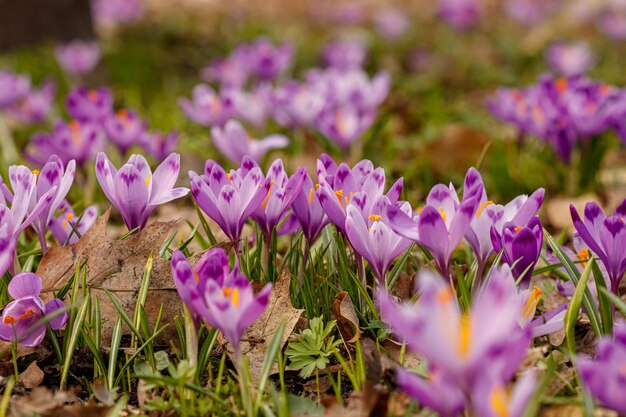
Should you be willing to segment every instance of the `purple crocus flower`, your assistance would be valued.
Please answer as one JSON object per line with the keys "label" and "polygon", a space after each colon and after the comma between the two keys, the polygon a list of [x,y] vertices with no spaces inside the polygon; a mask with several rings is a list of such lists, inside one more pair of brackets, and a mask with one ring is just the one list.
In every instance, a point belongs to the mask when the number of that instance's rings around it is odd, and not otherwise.
{"label": "purple crocus flower", "polygon": [[[460,202],[452,183],[448,186],[440,184],[432,188],[426,200],[426,204],[419,212],[419,217],[417,221],[413,219],[397,207],[389,206],[387,212],[390,227],[400,235],[424,245],[432,254],[438,269],[444,277],[449,277],[449,264],[453,253],[465,235],[478,208],[483,190],[482,183],[477,182],[472,188],[465,190],[463,200]],[[471,175],[471,170],[467,175]]]}
{"label": "purple crocus flower", "polygon": [[79,239],[95,222],[97,218],[97,209],[95,205],[88,206],[80,217],[76,216],[70,204],[64,200],[56,211],[59,214],[52,217],[49,224],[49,228],[57,242],[63,246],[76,243]]}
{"label": "purple crocus flower", "polygon": [[121,109],[114,114],[109,115],[103,122],[103,128],[108,137],[119,149],[125,155],[129,149],[135,145],[140,145],[143,135],[147,129],[147,123],[142,120],[133,110]]}
{"label": "purple crocus flower", "polygon": [[533,216],[527,224],[518,224],[513,222],[509,222],[504,225],[502,233],[499,233],[493,225],[491,230],[492,238],[492,243],[495,251],[499,252],[503,250],[503,261],[512,267],[513,274],[520,282],[520,287],[526,289],[529,287],[532,273],[540,255],[543,242],[543,227],[538,217]]}
{"label": "purple crocus flower", "polygon": [[[46,332],[45,324],[32,328],[40,319],[55,312],[64,306],[64,302],[56,297],[44,304],[40,296],[42,281],[38,275],[32,273],[24,272],[15,276],[8,285],[8,291],[13,300],[6,305],[3,310],[0,323],[0,340],[15,342],[26,347],[37,347],[42,341]],[[67,311],[49,319],[48,323],[53,330],[57,330],[65,326],[68,318]]]}
{"label": "purple crocus flower", "polygon": [[274,89],[269,83],[263,83],[255,86],[250,92],[238,89],[228,91],[234,106],[236,116],[242,120],[245,121],[258,128],[263,128],[271,114],[274,101]]}
{"label": "purple crocus flower", "polygon": [[151,132],[144,132],[141,139],[141,145],[143,148],[151,157],[160,162],[166,159],[171,153],[175,151],[179,138],[179,131],[171,131],[167,133],[156,131]]}
{"label": "purple crocus flower", "polygon": [[496,376],[492,376],[487,369],[486,374],[475,387],[472,397],[475,415],[483,417],[522,417],[528,406],[532,396],[535,392],[537,388],[537,378],[535,372],[531,371],[525,371],[519,378],[512,388],[507,387],[507,381],[500,381]]}
{"label": "purple crocus flower", "polygon": [[576,362],[579,374],[584,385],[598,403],[602,406],[616,411],[620,414],[626,413],[626,403],[624,399],[624,392],[626,388],[626,380],[624,364],[626,363],[626,326],[619,325],[615,327],[613,337],[607,336],[600,339],[596,347],[596,355],[595,360],[586,356],[579,356]]}
{"label": "purple crocus flower", "polygon": [[230,92],[224,91],[217,93],[209,86],[204,84],[200,84],[193,87],[191,100],[184,98],[180,98],[178,103],[181,108],[190,119],[197,123],[208,127],[216,125],[221,126],[236,114],[233,101]]}
{"label": "purple crocus flower", "polygon": [[56,57],[59,64],[66,72],[76,76],[83,76],[93,71],[100,59],[101,52],[99,43],[96,41],[89,41],[75,40],[68,43],[56,46]]}
{"label": "purple crocus flower", "polygon": [[283,135],[277,134],[270,135],[262,139],[253,139],[239,122],[235,120],[230,120],[225,124],[224,129],[217,127],[212,128],[211,132],[214,145],[235,164],[240,164],[244,156],[248,155],[258,163],[268,151],[285,147],[289,144],[289,140]]}
{"label": "purple crocus flower", "polygon": [[215,60],[201,71],[201,77],[205,80],[209,82],[219,83],[222,87],[233,88],[241,88],[247,81],[250,75],[250,70],[248,65],[249,49],[249,45],[243,44],[236,48],[229,56]]}
{"label": "purple crocus flower", "polygon": [[34,192],[31,196],[28,208],[29,214],[40,209],[39,202],[41,198],[52,190],[52,194],[53,198],[37,216],[33,221],[31,225],[37,234],[40,242],[43,254],[47,251],[46,237],[45,237],[48,225],[54,214],[57,207],[59,207],[65,198],[74,180],[76,169],[76,164],[73,159],[65,166],[62,160],[57,155],[52,155],[48,159],[40,171],[36,173],[37,179]]}
{"label": "purple crocus flower", "polygon": [[28,92],[30,88],[30,79],[24,76],[19,75],[9,71],[0,71],[0,109],[12,106],[17,100],[25,96]]}
{"label": "purple crocus flower", "polygon": [[300,191],[296,196],[291,206],[293,213],[298,222],[309,245],[312,245],[319,235],[322,230],[329,222],[328,216],[325,213],[321,205],[319,197],[317,193],[311,177],[307,174]]}
{"label": "purple crocus flower", "polygon": [[505,0],[503,4],[504,13],[511,19],[527,26],[531,26],[540,22],[548,18],[551,14],[557,10],[560,2],[560,0]]}
{"label": "purple crocus flower", "polygon": [[[380,285],[386,285],[386,274],[393,261],[399,256],[411,245],[412,241],[403,237],[392,230],[388,224],[387,208],[391,203],[387,196],[381,195],[376,198],[368,212],[363,211],[359,203],[367,197],[363,192],[356,192],[346,208],[347,215],[345,226],[346,234],[354,250],[368,261]],[[410,217],[413,215],[409,202],[397,203],[396,207]]]}
{"label": "purple crocus flower", "polygon": [[70,116],[75,119],[82,122],[88,121],[101,123],[113,113],[113,98],[111,92],[108,88],[103,87],[96,89],[89,89],[83,86],[75,88],[69,92],[66,103],[67,110]]}
{"label": "purple crocus flower", "polygon": [[11,115],[20,122],[28,124],[44,122],[49,116],[53,106],[55,97],[56,87],[54,81],[46,81],[40,89],[32,89],[25,95],[16,101],[12,107],[8,109]]}
{"label": "purple crocus flower", "polygon": [[323,88],[319,88],[318,83],[310,82],[305,82],[301,83],[291,80],[274,90],[272,103],[274,104],[272,111],[274,119],[281,125],[289,127],[312,127],[328,102],[328,97]]}
{"label": "purple crocus flower", "polygon": [[466,30],[475,26],[480,18],[481,14],[480,4],[475,0],[439,0],[439,14],[442,20],[456,30]]}
{"label": "purple crocus flower", "polygon": [[626,2],[622,0],[611,0],[602,5],[604,6],[597,18],[596,23],[597,27],[609,38],[618,41],[626,39]]}
{"label": "purple crocus flower", "polygon": [[428,380],[426,380],[415,373],[403,368],[398,369],[396,373],[396,380],[398,387],[413,399],[428,408],[435,411],[442,417],[457,417],[466,407],[466,399],[462,390],[456,385],[451,377],[444,373],[438,371],[437,367],[431,365],[429,368]]}
{"label": "purple crocus flower", "polygon": [[574,206],[570,204],[570,210],[575,229],[580,237],[591,251],[597,255],[605,267],[611,283],[611,291],[618,295],[619,284],[626,270],[626,255],[623,250],[626,244],[626,226],[623,221],[626,216],[626,199],[618,207],[613,214],[606,216],[603,210],[594,202],[586,203],[583,222]]}
{"label": "purple crocus flower", "polygon": [[[378,197],[384,194],[385,182],[385,171],[381,168],[374,169],[372,162],[368,160],[363,160],[359,162],[352,168],[343,163],[338,166],[328,155],[324,154],[317,161],[317,172],[319,184],[318,193],[320,204],[330,219],[341,232],[345,234],[346,214],[346,209],[357,192],[362,192],[358,205],[364,213],[369,213],[371,206]],[[396,204],[401,193],[403,185],[403,178],[399,178],[390,188],[386,195],[391,204]]]}
{"label": "purple crocus flower", "polygon": [[552,45],[548,50],[546,54],[546,59],[551,68],[556,72],[567,77],[583,74],[593,68],[596,62],[596,58],[586,42],[582,42],[564,43],[560,42]]}
{"label": "purple crocus flower", "polygon": [[407,16],[406,12],[400,9],[390,7],[383,10],[375,15],[374,20],[374,24],[377,31],[383,38],[390,40],[396,40],[402,38],[406,33],[410,27],[411,23]]}
{"label": "purple crocus flower", "polygon": [[[260,204],[252,214],[252,218],[260,227],[264,235],[269,249],[269,245],[273,231],[285,217],[294,200],[301,191],[306,175],[306,169],[302,166],[290,177],[285,173],[282,159],[276,159],[272,164],[269,169],[265,180],[270,182],[267,194]],[[258,166],[255,161],[254,165]]]}
{"label": "purple crocus flower", "polygon": [[271,283],[266,285],[255,295],[249,280],[239,272],[238,262],[231,271],[227,256],[223,249],[217,248],[206,251],[193,269],[181,251],[175,251],[172,257],[172,273],[177,290],[182,300],[196,320],[200,319],[219,329],[238,355],[241,339],[246,329],[262,315],[268,305],[272,287]]}
{"label": "purple crocus flower", "polygon": [[105,154],[101,152],[97,155],[96,164],[96,176],[104,193],[109,200],[120,212],[128,229],[132,230],[136,228],[144,229],[151,214],[157,206],[182,197],[190,191],[186,188],[173,188],[178,178],[180,167],[180,155],[176,153],[170,154],[157,168],[153,174],[148,163],[142,155],[131,155],[127,163],[118,171]]}
{"label": "purple crocus flower", "polygon": [[259,37],[249,46],[248,65],[249,71],[258,78],[262,80],[272,80],[287,70],[291,63],[293,56],[293,48],[289,43],[284,43],[276,47],[272,43],[268,38],[263,37]]}
{"label": "purple crocus flower", "polygon": [[83,167],[86,162],[94,159],[97,152],[103,149],[105,142],[104,134],[98,126],[90,122],[84,122],[72,121],[68,123],[60,120],[55,123],[55,125],[52,133],[38,133],[32,136],[25,153],[25,158],[34,163],[43,165],[47,159],[49,155],[57,155],[64,164],[69,164],[70,160],[75,160],[77,165]]}
{"label": "purple crocus flower", "polygon": [[325,65],[342,71],[358,69],[364,65],[367,53],[365,45],[362,41],[355,39],[348,39],[344,40],[337,40],[327,43],[324,48],[322,54],[322,58]]}
{"label": "purple crocus flower", "polygon": [[192,196],[200,208],[212,219],[218,224],[230,240],[235,242],[239,241],[244,224],[253,212],[257,210],[267,196],[270,185],[270,180],[265,180],[262,171],[251,158],[245,157],[242,161],[242,166],[237,170],[232,170],[227,174],[221,166],[212,160],[206,162],[204,174],[200,176],[190,170]]}
{"label": "purple crocus flower", "polygon": [[371,112],[363,113],[359,112],[356,108],[349,106],[346,106],[321,113],[317,122],[317,127],[320,132],[345,151],[356,141],[361,138],[365,131],[371,126],[375,119],[375,114]]}
{"label": "purple crocus flower", "polygon": [[119,24],[128,24],[137,22],[142,19],[145,13],[145,8],[143,0],[92,0],[92,11],[94,20],[98,25],[109,26]]}

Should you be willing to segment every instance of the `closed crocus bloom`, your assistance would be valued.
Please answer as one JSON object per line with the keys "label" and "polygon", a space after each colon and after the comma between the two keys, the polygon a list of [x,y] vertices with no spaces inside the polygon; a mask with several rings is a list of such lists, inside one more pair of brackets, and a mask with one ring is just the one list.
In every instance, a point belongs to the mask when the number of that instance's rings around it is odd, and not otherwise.
{"label": "closed crocus bloom", "polygon": [[439,14],[443,21],[456,30],[466,30],[472,28],[477,24],[481,14],[480,5],[477,0],[439,0]]}
{"label": "closed crocus bloom", "polygon": [[145,158],[141,155],[131,155],[127,163],[118,170],[113,165],[102,151],[96,158],[96,176],[104,193],[109,200],[120,212],[128,229],[144,229],[151,214],[157,206],[185,196],[190,190],[186,188],[173,188],[178,178],[180,167],[180,154],[173,153],[159,165],[153,174]]}
{"label": "closed crocus bloom", "polygon": [[[64,306],[63,301],[57,298],[53,299],[46,303],[40,298],[40,294],[42,286],[42,280],[38,275],[24,272],[15,276],[8,285],[8,291],[13,300],[6,305],[3,310],[0,323],[0,340],[15,342],[26,347],[35,347],[39,345],[45,336],[46,330],[45,324],[32,328],[36,323],[46,315],[50,315]],[[48,322],[53,331],[64,327],[68,318],[67,311],[53,316]]]}
{"label": "closed crocus bloom", "polygon": [[195,268],[191,267],[182,252],[176,251],[172,256],[172,272],[178,293],[196,321],[202,320],[219,329],[238,355],[241,339],[246,329],[261,316],[267,307],[272,287],[270,283],[265,285],[261,291],[255,294],[249,280],[239,272],[238,264],[231,270],[229,266],[228,259],[223,249],[217,248],[205,252]]}
{"label": "closed crocus bloom", "polygon": [[37,234],[44,254],[48,251],[45,237],[48,225],[53,216],[56,209],[63,201],[73,183],[76,171],[76,162],[72,160],[65,166],[60,158],[52,154],[40,171],[36,173],[37,178],[35,187],[36,189],[31,196],[29,204],[29,214],[40,209],[39,201],[52,190],[52,199],[49,204],[44,207],[33,221],[31,225]]}
{"label": "closed crocus bloom", "polygon": [[141,145],[148,154],[157,161],[163,161],[175,150],[180,136],[178,131],[171,131],[167,133],[158,131],[154,131],[152,132],[144,132],[141,139]]}
{"label": "closed crocus bloom", "polygon": [[210,86],[204,84],[200,84],[193,87],[191,100],[184,98],[180,98],[178,103],[183,111],[190,119],[199,124],[207,127],[214,126],[222,126],[224,123],[235,115],[234,103],[229,92],[216,93]]}
{"label": "closed crocus bloom", "polygon": [[[411,245],[412,241],[403,237],[392,230],[388,225],[387,208],[391,203],[387,196],[381,195],[376,198],[368,211],[364,211],[360,204],[366,197],[365,192],[357,192],[346,208],[347,215],[345,227],[346,234],[355,251],[367,260],[378,280],[380,285],[386,285],[386,275],[391,263]],[[409,216],[413,216],[409,202],[397,203],[397,207]]]}
{"label": "closed crocus bloom", "polygon": [[320,203],[319,197],[316,191],[316,187],[313,183],[311,177],[307,174],[300,191],[295,197],[291,206],[293,213],[297,220],[309,245],[312,245],[322,230],[329,222],[328,216],[325,213]]}
{"label": "closed crocus bloom", "polygon": [[30,86],[30,79],[24,76],[19,75],[9,71],[0,71],[0,110],[14,105],[17,101],[17,100],[25,96],[29,92]]}
{"label": "closed crocus bloom", "polygon": [[54,81],[46,81],[40,89],[32,89],[15,103],[9,110],[10,115],[22,123],[40,123],[45,121],[49,116],[53,106],[55,97],[56,87]]}
{"label": "closed crocus bloom", "polygon": [[594,55],[586,42],[575,42],[571,43],[556,43],[549,48],[546,54],[546,59],[553,70],[565,76],[571,76],[583,74],[590,70],[595,64],[596,60]]}
{"label": "closed crocus bloom", "polygon": [[260,227],[265,237],[266,241],[269,245],[271,237],[273,231],[279,224],[283,220],[297,195],[301,191],[306,175],[306,169],[301,166],[290,178],[286,173],[281,159],[277,159],[271,165],[265,178],[269,183],[268,191],[262,202],[252,214],[252,218]]}
{"label": "closed crocus bloom", "polygon": [[582,381],[586,388],[601,406],[614,410],[621,414],[626,412],[626,403],[624,399],[624,393],[626,389],[626,374],[625,370],[626,358],[626,328],[623,324],[615,327],[613,336],[606,336],[600,339],[596,347],[596,355],[595,360],[586,356],[579,356],[575,363]]}
{"label": "closed crocus bloom", "polygon": [[324,48],[322,54],[322,58],[326,66],[338,69],[343,71],[348,70],[359,69],[364,65],[366,57],[366,49],[365,45],[362,41],[355,39],[347,39],[345,40],[337,40],[327,43]]}
{"label": "closed crocus bloom", "polygon": [[147,125],[133,110],[121,109],[115,113],[110,115],[104,119],[103,126],[107,136],[119,149],[124,155],[131,147],[141,144],[142,137],[146,130]]}
{"label": "closed crocus bloom", "polygon": [[518,224],[511,222],[504,225],[502,233],[497,232],[494,226],[491,230],[492,238],[492,243],[496,252],[503,251],[503,259],[508,265],[512,266],[513,275],[520,280],[520,288],[525,289],[529,288],[532,273],[541,253],[543,241],[543,227],[538,217],[533,216],[527,224]]}
{"label": "closed crocus bloom", "polygon": [[574,206],[570,204],[570,210],[574,226],[579,236],[590,250],[597,255],[605,267],[611,283],[611,292],[618,294],[619,284],[626,270],[626,255],[623,249],[626,244],[626,226],[624,222],[626,215],[626,199],[618,207],[613,214],[606,216],[602,209],[594,202],[587,203],[584,212],[584,219],[581,218]]}
{"label": "closed crocus bloom", "polygon": [[531,398],[537,388],[537,377],[533,371],[527,371],[523,373],[512,387],[508,387],[507,381],[500,381],[497,376],[491,375],[487,369],[485,376],[477,383],[472,396],[473,403],[471,407],[475,410],[475,415],[483,417],[522,417],[527,409]]}
{"label": "closed crocus bloom", "polygon": [[58,156],[64,164],[69,164],[70,160],[75,160],[77,165],[83,167],[85,163],[94,159],[97,152],[103,149],[105,142],[104,134],[98,126],[91,122],[84,122],[72,121],[68,123],[59,120],[55,124],[52,133],[38,133],[32,136],[29,144],[25,152],[26,158],[34,163],[41,164],[45,163],[49,155],[53,154]]}
{"label": "closed crocus bloom", "polygon": [[70,116],[75,119],[82,122],[102,122],[112,114],[113,108],[113,98],[111,92],[108,88],[103,87],[96,89],[89,89],[83,86],[72,89],[68,95],[66,102],[66,107]]}
{"label": "closed crocus bloom", "polygon": [[56,57],[59,64],[65,71],[73,75],[80,76],[85,75],[93,71],[100,59],[100,44],[96,41],[86,41],[76,40],[71,42],[56,46]]}
{"label": "closed crocus bloom", "polygon": [[218,164],[211,160],[206,161],[204,174],[200,176],[193,171],[189,172],[192,196],[200,208],[213,220],[217,223],[229,239],[235,242],[239,241],[244,224],[253,212],[257,210],[267,196],[271,183],[270,179],[265,180],[263,173],[256,163],[250,158],[244,158],[241,167],[237,170],[232,170],[228,173]]}
{"label": "closed crocus bloom", "polygon": [[95,222],[97,218],[97,210],[96,206],[91,206],[87,207],[81,216],[77,216],[71,206],[67,201],[63,201],[56,211],[59,214],[52,217],[49,224],[49,228],[57,242],[62,246],[76,243],[79,239]]}
{"label": "closed crocus bloom", "polygon": [[262,139],[255,139],[250,137],[248,133],[238,121],[234,120],[229,120],[223,128],[214,127],[211,131],[213,142],[217,148],[235,164],[240,164],[243,158],[247,155],[258,163],[268,151],[285,147],[289,144],[289,140],[285,136],[278,134],[270,135]]}

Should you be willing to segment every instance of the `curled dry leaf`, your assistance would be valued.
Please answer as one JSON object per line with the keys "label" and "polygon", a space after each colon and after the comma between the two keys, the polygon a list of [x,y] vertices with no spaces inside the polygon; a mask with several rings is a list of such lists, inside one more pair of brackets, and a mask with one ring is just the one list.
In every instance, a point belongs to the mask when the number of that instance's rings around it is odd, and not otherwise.
{"label": "curled dry leaf", "polygon": [[55,411],[63,407],[66,402],[75,400],[75,396],[67,392],[54,392],[44,387],[36,387],[30,394],[12,399],[10,403],[11,416],[26,417],[36,415],[47,416],[58,415]]}
{"label": "curled dry leaf", "polygon": [[362,332],[359,326],[359,320],[354,306],[348,293],[346,292],[340,292],[335,298],[331,306],[331,311],[336,322],[340,333],[345,342],[350,344],[356,342],[361,336]]}
{"label": "curled dry leaf", "polygon": [[[122,240],[108,238],[106,234],[106,227],[109,217],[110,209],[95,221],[95,223],[81,238],[76,244],[64,247],[54,246],[44,256],[37,270],[43,281],[42,293],[50,297],[52,292],[60,290],[71,278],[79,265],[84,264],[87,269],[87,284],[100,303],[102,318],[102,336],[105,343],[109,342],[114,323],[119,316],[103,289],[106,289],[114,293],[127,313],[134,311],[137,296],[141,283],[145,266],[150,255],[153,254],[153,268],[148,296],[145,308],[148,317],[157,317],[159,310],[163,304],[163,323],[173,322],[174,317],[180,313],[181,305],[171,274],[171,263],[158,256],[160,247],[171,232],[176,221],[152,223],[144,229]],[[161,334],[161,340],[166,340],[175,334],[175,327],[171,326]]]}
{"label": "curled dry leaf", "polygon": [[[242,354],[248,358],[250,375],[254,383],[258,382],[261,374],[264,357],[271,340],[281,323],[285,321],[285,328],[281,344],[281,348],[286,343],[289,336],[292,332],[304,310],[294,308],[291,302],[290,291],[291,274],[285,269],[274,284],[268,306],[262,316],[247,329],[240,347]],[[226,350],[231,360],[236,361],[231,345],[225,345]],[[276,372],[278,368],[274,367],[272,373]],[[222,343],[227,344],[222,337]]]}
{"label": "curled dry leaf", "polygon": [[39,367],[36,361],[33,361],[27,368],[24,372],[20,373],[19,377],[19,381],[25,388],[30,389],[40,386],[42,384],[44,377],[44,373]]}

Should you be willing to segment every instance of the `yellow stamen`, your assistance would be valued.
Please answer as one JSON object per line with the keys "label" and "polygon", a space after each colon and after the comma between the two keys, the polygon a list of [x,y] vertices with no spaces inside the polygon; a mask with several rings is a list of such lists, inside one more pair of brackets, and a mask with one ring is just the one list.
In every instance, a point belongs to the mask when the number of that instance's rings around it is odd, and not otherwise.
{"label": "yellow stamen", "polygon": [[[590,252],[589,249],[585,248],[583,248],[579,253],[575,254],[575,257],[582,261],[586,261],[589,260],[590,256]],[[587,263],[588,262],[581,262],[582,269],[583,268],[585,268]]]}
{"label": "yellow stamen", "polygon": [[458,353],[463,357],[467,356],[469,352],[470,348],[471,334],[471,327],[470,318],[465,314],[463,314],[460,319],[459,339],[457,349]]}
{"label": "yellow stamen", "polygon": [[520,231],[523,227],[522,226],[518,226],[514,228],[514,230],[516,233]]}
{"label": "yellow stamen", "polygon": [[446,304],[453,300],[454,298],[454,294],[451,287],[447,287],[439,291],[436,297],[436,299],[437,303],[442,304]]}
{"label": "yellow stamen", "polygon": [[275,181],[271,179],[270,184],[267,196],[262,202],[263,208],[266,209],[267,207],[268,200],[271,198],[272,192],[272,188],[274,184]]}
{"label": "yellow stamen", "polygon": [[317,190],[322,186],[318,183],[316,183],[315,186],[316,190]]}
{"label": "yellow stamen", "polygon": [[7,315],[3,320],[4,324],[14,324],[16,320],[15,319],[13,316],[9,315]]}
{"label": "yellow stamen", "polygon": [[490,396],[490,403],[491,407],[495,413],[499,417],[508,417],[509,413],[510,393],[502,386],[497,386],[491,391]]}
{"label": "yellow stamen", "polygon": [[237,288],[224,287],[222,290],[224,296],[230,299],[235,308],[239,308],[239,289]]}
{"label": "yellow stamen", "polygon": [[193,273],[195,281],[197,282],[195,283],[198,283],[200,278],[198,272],[194,271]]}
{"label": "yellow stamen", "polygon": [[336,191],[335,192],[335,193],[339,201],[340,205],[342,204],[343,190],[341,189]]}
{"label": "yellow stamen", "polygon": [[80,124],[79,122],[74,120],[74,121],[70,122],[70,128],[72,136],[72,138],[75,143],[75,144],[80,145],[82,142],[82,134],[80,128]]}
{"label": "yellow stamen", "polygon": [[27,309],[19,318],[20,319],[26,319],[33,315],[34,313],[35,312],[31,309]]}
{"label": "yellow stamen", "polygon": [[531,294],[522,312],[523,320],[529,320],[533,316],[537,306],[540,300],[543,291],[536,286],[534,286]]}
{"label": "yellow stamen", "polygon": [[381,219],[381,215],[373,214],[368,216],[369,220],[373,222],[377,222]]}
{"label": "yellow stamen", "polygon": [[479,218],[480,216],[486,208],[487,207],[494,204],[493,201],[487,201],[483,203],[482,201],[479,206],[479,207],[476,212],[476,217]]}
{"label": "yellow stamen", "polygon": [[151,178],[152,180],[152,175],[151,175],[147,177],[144,181],[147,188],[150,186]]}
{"label": "yellow stamen", "polygon": [[232,181],[232,173],[228,173],[226,174],[229,181]]}
{"label": "yellow stamen", "polygon": [[38,170],[32,170],[32,173],[36,176],[38,176],[40,173],[40,171]]}
{"label": "yellow stamen", "polygon": [[556,82],[556,87],[558,92],[560,93],[564,91],[568,87],[568,83],[567,79],[563,78],[559,78]]}
{"label": "yellow stamen", "polygon": [[314,190],[312,187],[309,192],[308,203],[311,204],[313,200],[314,194]]}
{"label": "yellow stamen", "polygon": [[89,90],[88,94],[87,95],[88,99],[93,102],[97,100],[98,96],[98,92],[94,90]]}
{"label": "yellow stamen", "polygon": [[125,109],[120,109],[117,111],[117,115],[120,119],[124,120],[128,119],[128,111]]}
{"label": "yellow stamen", "polygon": [[446,214],[442,207],[440,207],[439,210],[439,212],[444,222],[446,222],[447,216],[446,218]]}
{"label": "yellow stamen", "polygon": [[418,207],[417,210],[418,214],[421,214],[423,210],[423,207]]}

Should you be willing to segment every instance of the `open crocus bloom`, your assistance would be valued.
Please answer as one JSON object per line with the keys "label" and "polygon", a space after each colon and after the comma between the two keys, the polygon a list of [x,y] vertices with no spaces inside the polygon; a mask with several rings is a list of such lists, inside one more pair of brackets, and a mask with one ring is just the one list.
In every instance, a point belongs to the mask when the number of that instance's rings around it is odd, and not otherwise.
{"label": "open crocus bloom", "polygon": [[147,128],[147,124],[132,110],[125,109],[121,109],[114,113],[104,119],[103,123],[103,127],[108,137],[118,148],[124,155],[133,145],[141,145],[142,137]]}
{"label": "open crocus bloom", "polygon": [[221,126],[235,114],[234,104],[231,96],[228,91],[224,91],[217,93],[209,86],[205,84],[200,84],[193,87],[191,100],[186,98],[180,98],[178,103],[183,111],[190,119],[199,124],[207,127],[214,126]]}
{"label": "open crocus bloom", "polygon": [[173,188],[177,180],[180,168],[180,154],[173,153],[160,164],[153,174],[145,158],[140,155],[131,155],[127,163],[118,171],[109,160],[107,156],[102,152],[97,155],[96,166],[96,175],[103,191],[108,199],[120,212],[129,230],[137,228],[144,229],[151,214],[157,206],[184,196],[190,191],[186,188]]}
{"label": "open crocus bloom", "polygon": [[58,45],[56,49],[56,57],[59,64],[65,71],[71,74],[80,76],[90,73],[95,68],[99,61],[101,52],[99,43],[96,41],[86,41],[76,40],[66,44]]}
{"label": "open crocus bloom", "polygon": [[211,131],[213,142],[220,151],[232,161],[236,164],[240,164],[244,156],[249,155],[256,163],[260,162],[264,155],[270,150],[284,148],[289,144],[289,140],[283,135],[277,134],[270,135],[262,139],[253,139],[237,120],[229,120],[226,124],[223,129],[219,127],[213,127]]}
{"label": "open crocus bloom", "polygon": [[104,87],[96,89],[91,89],[81,86],[73,89],[68,95],[66,102],[66,107],[70,116],[75,119],[82,122],[88,121],[93,122],[101,122],[106,118],[111,115],[113,107],[113,98],[111,92],[108,88]]}
{"label": "open crocus bloom", "polygon": [[28,92],[30,88],[30,79],[24,76],[19,75],[9,71],[0,71],[0,109],[12,106],[19,99],[25,96]]}
{"label": "open crocus bloom", "polygon": [[190,170],[192,196],[200,208],[213,220],[218,224],[231,241],[238,241],[245,223],[252,213],[257,210],[267,196],[271,183],[270,179],[265,180],[263,173],[256,163],[251,158],[244,158],[241,168],[237,170],[232,170],[227,174],[221,166],[212,160],[206,162],[204,175],[200,176]]}
{"label": "open crocus bloom", "polygon": [[59,215],[51,217],[49,227],[54,237],[61,245],[72,244],[76,243],[83,234],[95,223],[97,216],[97,207],[92,205],[86,208],[84,212],[80,217],[76,216],[71,206],[67,201],[63,201],[56,211]]}
{"label": "open crocus bloom", "polygon": [[247,327],[259,318],[267,307],[272,287],[271,283],[266,285],[256,296],[247,278],[239,272],[238,264],[230,271],[227,255],[222,248],[206,251],[196,266],[192,268],[181,251],[176,251],[172,257],[172,272],[178,293],[197,323],[202,320],[219,329],[232,346],[235,352],[239,352],[240,341]]}
{"label": "open crocus bloom", "polygon": [[34,123],[40,123],[45,121],[50,114],[54,103],[56,88],[55,82],[49,80],[44,83],[40,89],[32,89],[25,95],[18,100],[9,110],[10,114],[20,122],[25,124]]}
{"label": "open crocus bloom", "polygon": [[[57,298],[53,299],[45,304],[39,296],[42,286],[42,280],[38,275],[31,273],[21,273],[13,277],[8,286],[8,291],[13,300],[6,305],[3,310],[0,323],[0,340],[16,342],[24,347],[34,347],[39,345],[45,336],[46,330],[45,324],[32,328],[42,317],[51,314],[64,306],[63,301]],[[58,330],[66,324],[68,316],[66,311],[49,319],[50,327],[54,330]]]}

